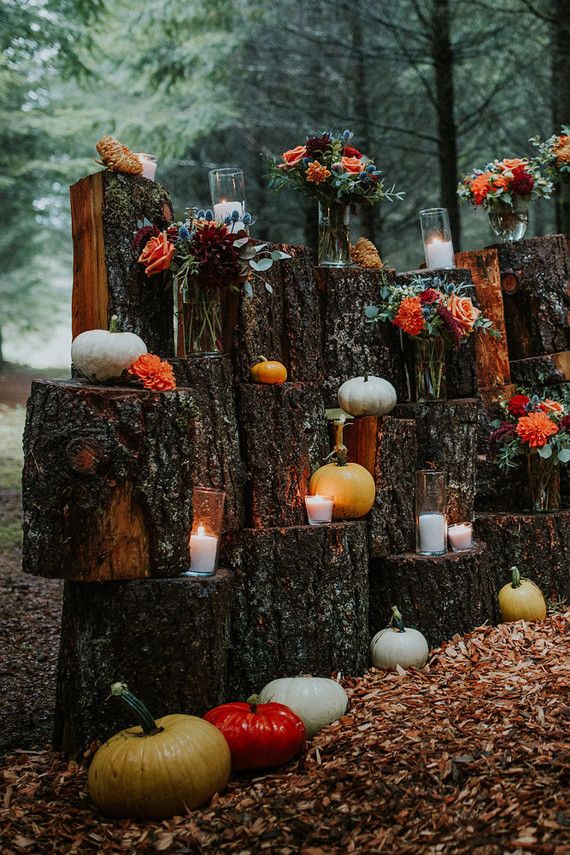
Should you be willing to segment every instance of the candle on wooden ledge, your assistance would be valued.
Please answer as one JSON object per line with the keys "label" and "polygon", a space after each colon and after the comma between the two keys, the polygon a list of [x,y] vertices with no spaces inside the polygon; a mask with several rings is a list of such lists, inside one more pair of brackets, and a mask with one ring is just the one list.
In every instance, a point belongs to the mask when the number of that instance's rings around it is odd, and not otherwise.
{"label": "candle on wooden ledge", "polygon": [[465,523],[456,524],[448,527],[448,538],[449,544],[454,552],[457,552],[471,549],[473,545],[473,528],[472,523],[467,522]]}
{"label": "candle on wooden ledge", "polygon": [[416,516],[416,553],[423,555],[444,555],[447,551],[447,518],[446,514],[447,496],[446,482],[448,477],[445,472],[429,470],[421,470],[416,472],[416,487],[415,494]]}
{"label": "candle on wooden ledge", "polygon": [[451,241],[445,241],[437,237],[435,237],[425,244],[425,253],[426,267],[429,269],[450,269],[455,267],[453,245]]}
{"label": "candle on wooden ledge", "polygon": [[220,222],[224,222],[227,217],[231,217],[236,210],[239,215],[239,219],[236,221],[232,221],[232,223],[229,227],[232,232],[238,232],[246,228],[245,227],[242,218],[245,212],[243,203],[236,201],[221,201],[214,204],[214,216],[216,221]]}
{"label": "candle on wooden ledge", "polygon": [[190,535],[190,573],[193,575],[214,575],[216,568],[218,549],[218,537],[206,534],[204,526],[199,525],[196,532]]}
{"label": "candle on wooden ledge", "polygon": [[192,496],[192,511],[193,523],[189,539],[190,569],[183,574],[189,576],[209,576],[214,575],[217,569],[219,548],[223,527],[225,500],[225,492],[207,487],[195,487]]}
{"label": "candle on wooden ledge", "polygon": [[316,494],[304,497],[309,525],[322,525],[331,523],[334,503],[334,496]]}
{"label": "candle on wooden ledge", "polygon": [[425,513],[419,515],[419,532],[420,550],[422,554],[435,555],[445,554],[447,550],[446,545],[446,522],[445,515],[440,513]]}
{"label": "candle on wooden ledge", "polygon": [[420,221],[424,250],[426,269],[451,269],[455,267],[454,251],[448,212],[445,208],[433,208],[420,211]]}
{"label": "candle on wooden ledge", "polygon": [[154,156],[149,154],[136,152],[135,155],[139,160],[143,167],[142,176],[154,182],[157,168],[157,158]]}
{"label": "candle on wooden ledge", "polygon": [[235,167],[216,168],[209,172],[209,179],[211,198],[214,214],[216,221],[224,222],[227,217],[231,217],[236,210],[240,218],[232,222],[230,228],[233,233],[246,228],[242,219],[246,211],[245,202],[245,183],[243,170]]}

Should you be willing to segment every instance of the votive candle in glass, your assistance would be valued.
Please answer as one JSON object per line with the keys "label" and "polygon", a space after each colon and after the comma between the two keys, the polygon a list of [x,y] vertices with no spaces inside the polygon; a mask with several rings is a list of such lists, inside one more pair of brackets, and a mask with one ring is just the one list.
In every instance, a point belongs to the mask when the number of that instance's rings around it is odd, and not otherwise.
{"label": "votive candle in glass", "polygon": [[416,473],[416,491],[415,495],[416,515],[416,553],[423,555],[442,555],[447,552],[446,485],[447,478],[446,473],[429,470],[421,470]]}
{"label": "votive candle in glass", "polygon": [[139,160],[143,167],[142,176],[154,182],[157,168],[157,159],[154,155],[143,153],[137,153],[134,154]]}
{"label": "votive candle in glass", "polygon": [[222,222],[236,210],[240,218],[229,226],[233,232],[247,230],[244,225],[242,219],[246,209],[245,204],[245,185],[243,170],[233,167],[214,169],[209,172],[209,180],[212,204],[215,219]]}
{"label": "votive candle in glass", "polygon": [[471,549],[473,545],[473,526],[470,521],[465,523],[455,524],[448,527],[448,542],[453,552],[457,552]]}
{"label": "votive candle in glass", "polygon": [[309,525],[322,525],[331,523],[334,503],[334,497],[331,495],[317,495],[307,495],[305,498],[305,503]]}
{"label": "votive candle in glass", "polygon": [[420,211],[420,222],[424,247],[426,269],[450,269],[455,267],[454,251],[448,212],[446,208],[433,208]]}
{"label": "votive candle in glass", "polygon": [[193,519],[192,529],[189,537],[190,569],[183,575],[196,576],[210,576],[215,574],[218,564],[218,560],[220,541],[223,528],[225,497],[225,492],[205,487],[195,487],[193,491],[192,505]]}

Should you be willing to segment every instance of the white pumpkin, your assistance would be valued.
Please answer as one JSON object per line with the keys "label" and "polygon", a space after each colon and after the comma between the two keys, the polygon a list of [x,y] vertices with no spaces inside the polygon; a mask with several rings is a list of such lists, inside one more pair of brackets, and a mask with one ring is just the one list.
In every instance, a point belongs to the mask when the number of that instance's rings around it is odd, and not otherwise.
{"label": "white pumpkin", "polygon": [[332,679],[315,677],[308,675],[295,677],[275,679],[264,687],[259,696],[259,703],[276,702],[281,703],[293,710],[302,720],[309,738],[313,736],[324,727],[341,717],[346,711],[348,707],[348,697],[345,691],[339,683]]}
{"label": "white pumpkin", "polygon": [[106,381],[119,379],[124,371],[128,369],[134,361],[147,352],[147,348],[143,340],[134,333],[118,331],[117,316],[112,316],[109,330],[97,329],[84,332],[80,334],[74,339],[71,349],[71,356],[73,364],[78,372],[89,380]]}
{"label": "white pumpkin", "polygon": [[399,665],[403,670],[412,667],[420,669],[426,664],[429,654],[429,647],[423,634],[416,629],[404,627],[401,615],[396,606],[391,608],[393,614],[390,626],[380,631],[373,637],[370,648],[372,661],[374,666],[381,669],[392,669]]}
{"label": "white pumpkin", "polygon": [[396,390],[391,383],[382,378],[366,374],[364,376],[350,379],[343,383],[338,391],[338,401],[341,408],[352,416],[379,416],[389,413],[395,406],[397,402]]}

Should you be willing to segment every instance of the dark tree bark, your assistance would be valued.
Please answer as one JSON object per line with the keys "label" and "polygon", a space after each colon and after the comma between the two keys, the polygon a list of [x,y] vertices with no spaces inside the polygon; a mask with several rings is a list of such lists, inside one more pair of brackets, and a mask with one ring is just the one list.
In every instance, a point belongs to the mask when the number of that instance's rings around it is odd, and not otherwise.
{"label": "dark tree bark", "polygon": [[511,361],[511,374],[513,383],[533,390],[539,393],[543,388],[563,383],[570,382],[570,350],[565,352]]}
{"label": "dark tree bark", "polygon": [[244,531],[235,549],[233,563],[236,570],[236,592],[233,608],[229,675],[231,696],[244,699],[253,692],[258,692],[271,679],[303,673],[326,676],[337,670],[352,674],[361,674],[366,667],[368,655],[368,560],[366,545],[366,524],[348,522],[319,527],[304,526],[292,528]]}
{"label": "dark tree bark", "polygon": [[[563,125],[570,125],[570,0],[552,0],[552,11],[551,26],[553,50],[552,55],[552,71],[553,85],[552,100],[553,132],[557,133]],[[557,228],[560,233],[570,234],[570,181],[562,180],[559,185],[559,191],[556,196],[557,216]]]}
{"label": "dark tree bark", "polygon": [[42,576],[90,581],[170,575],[187,569],[193,474],[186,462],[194,456],[195,404],[189,389],[158,393],[138,388],[91,386],[75,381],[43,381],[34,381],[28,407],[24,439],[23,506],[24,516],[23,571]]}
{"label": "dark tree bark", "polygon": [[233,578],[229,571],[219,570],[214,577],[155,579],[97,584],[67,582],[65,586],[57,684],[54,732],[54,746],[69,755],[80,756],[92,740],[106,740],[116,732],[135,723],[122,705],[108,698],[111,684],[117,681],[126,682],[131,690],[145,702],[155,717],[176,713],[199,715],[227,699],[227,654],[229,642]]}

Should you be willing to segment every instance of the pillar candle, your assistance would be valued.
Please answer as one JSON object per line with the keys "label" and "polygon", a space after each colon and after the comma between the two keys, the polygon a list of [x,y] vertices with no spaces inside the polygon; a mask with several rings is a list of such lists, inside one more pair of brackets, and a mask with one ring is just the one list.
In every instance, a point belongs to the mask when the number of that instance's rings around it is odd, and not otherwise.
{"label": "pillar candle", "polygon": [[[244,208],[243,203],[236,201],[223,201],[214,204],[214,216],[217,222],[223,222],[227,216],[231,216],[233,212],[237,210],[241,217],[244,212]],[[234,232],[237,232],[245,228],[241,219],[228,227]]]}
{"label": "pillar candle", "polygon": [[319,525],[326,524],[331,522],[334,503],[332,496],[321,496],[317,494],[313,496],[306,496],[305,499],[308,521],[310,525]]}
{"label": "pillar candle", "polygon": [[419,524],[420,548],[422,553],[441,554],[446,552],[446,522],[445,515],[440,513],[426,513],[419,516]]}
{"label": "pillar candle", "polygon": [[446,241],[435,237],[425,243],[425,255],[426,265],[428,269],[455,268],[453,245],[452,241]]}
{"label": "pillar candle", "polygon": [[454,552],[466,550],[470,549],[473,544],[472,524],[470,523],[451,525],[448,529],[448,538],[449,544]]}
{"label": "pillar candle", "polygon": [[197,532],[191,534],[190,539],[190,572],[205,575],[214,575],[216,568],[216,564],[218,545],[218,537],[205,534],[204,526],[198,526]]}

